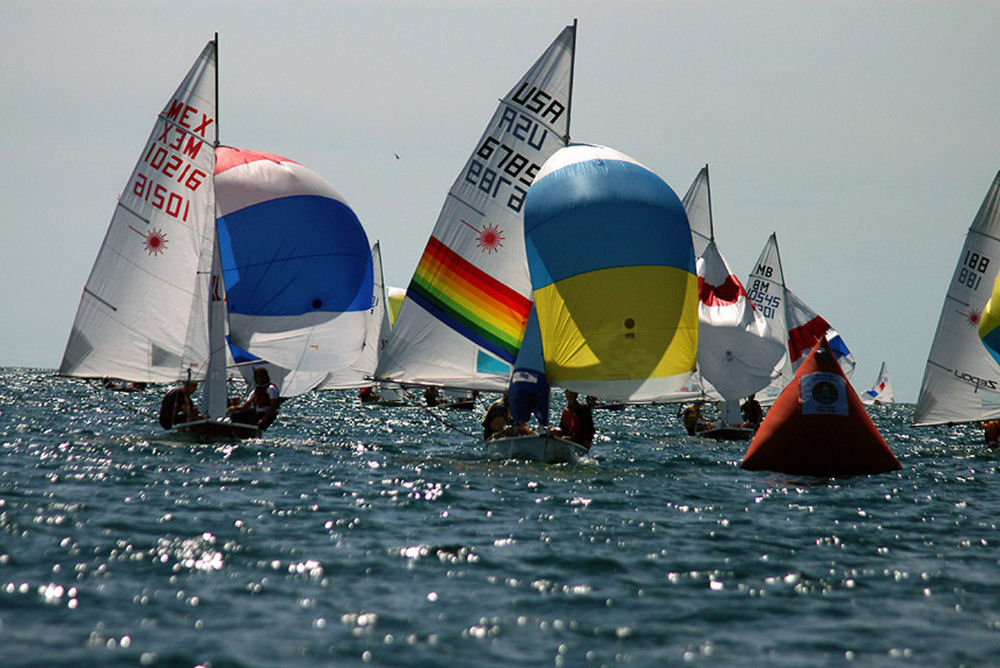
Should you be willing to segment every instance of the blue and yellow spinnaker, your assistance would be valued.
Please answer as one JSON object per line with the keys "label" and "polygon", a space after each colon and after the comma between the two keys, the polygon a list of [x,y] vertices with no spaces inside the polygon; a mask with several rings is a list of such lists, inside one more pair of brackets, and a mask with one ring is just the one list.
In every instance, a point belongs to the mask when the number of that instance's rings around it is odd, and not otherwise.
{"label": "blue and yellow spinnaker", "polygon": [[547,382],[608,401],[653,401],[679,389],[694,370],[698,343],[698,284],[688,220],[679,198],[663,180],[633,159],[613,149],[591,145],[573,145],[556,152],[541,169],[525,200],[525,243],[544,364],[520,354],[513,374],[544,372]]}

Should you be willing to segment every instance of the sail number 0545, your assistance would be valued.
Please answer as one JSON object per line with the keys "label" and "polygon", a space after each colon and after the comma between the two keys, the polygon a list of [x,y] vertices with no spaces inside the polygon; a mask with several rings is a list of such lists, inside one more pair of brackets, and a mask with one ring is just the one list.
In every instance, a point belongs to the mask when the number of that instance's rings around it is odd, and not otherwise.
{"label": "sail number 0545", "polygon": [[986,271],[990,262],[989,258],[973,251],[969,250],[966,255],[961,267],[958,278],[958,282],[963,285],[974,290],[979,288],[982,276]]}

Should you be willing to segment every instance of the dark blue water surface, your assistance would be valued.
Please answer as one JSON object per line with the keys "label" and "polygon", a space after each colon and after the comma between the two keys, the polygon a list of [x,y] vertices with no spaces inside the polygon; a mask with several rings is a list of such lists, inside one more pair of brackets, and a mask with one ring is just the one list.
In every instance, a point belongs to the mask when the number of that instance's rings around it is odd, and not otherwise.
{"label": "dark blue water surface", "polygon": [[841,480],[819,480],[739,470],[746,443],[711,443],[684,435],[674,407],[654,406],[596,412],[599,435],[590,464],[549,466],[490,461],[479,442],[445,425],[478,434],[480,413],[360,406],[352,392],[313,393],[284,404],[282,416],[261,441],[203,444],[171,439],[153,425],[160,389],[131,394],[100,391],[94,383],[53,377],[47,370],[0,369],[0,666],[301,666],[329,665],[490,666],[710,665],[715,666],[1000,666],[1000,454],[986,450],[975,427],[911,429],[912,405],[876,407],[873,418],[904,468],[896,473]]}

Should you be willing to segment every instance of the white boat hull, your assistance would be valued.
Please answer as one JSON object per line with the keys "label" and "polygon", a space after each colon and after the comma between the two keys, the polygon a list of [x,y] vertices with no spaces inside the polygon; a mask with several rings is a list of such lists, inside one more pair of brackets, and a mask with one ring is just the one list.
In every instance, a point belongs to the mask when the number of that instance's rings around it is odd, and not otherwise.
{"label": "white boat hull", "polygon": [[490,455],[497,458],[537,461],[545,463],[575,463],[588,453],[588,449],[574,442],[547,434],[505,437],[487,441],[487,447]]}

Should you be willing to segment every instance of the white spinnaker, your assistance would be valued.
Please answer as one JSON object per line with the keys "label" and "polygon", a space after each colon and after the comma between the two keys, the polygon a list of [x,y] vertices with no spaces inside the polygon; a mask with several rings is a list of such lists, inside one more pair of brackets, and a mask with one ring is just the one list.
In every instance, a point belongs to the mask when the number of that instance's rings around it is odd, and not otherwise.
{"label": "white spinnaker", "polygon": [[203,379],[209,355],[208,320],[214,235],[214,196],[212,180],[216,137],[216,44],[210,41],[160,115],[118,202],[104,240],[86,284],[60,368],[59,374],[82,377],[113,377],[144,382],[169,382],[188,377]]}
{"label": "white spinnaker", "polygon": [[366,330],[363,347],[360,355],[348,368],[329,373],[325,379],[317,389],[335,389],[358,388],[373,385],[372,380],[378,361],[380,351],[389,335],[389,321],[385,295],[383,269],[379,241],[372,248],[373,276],[373,286],[372,307],[367,311]]}
{"label": "white spinnaker", "polygon": [[[435,272],[428,261],[431,243],[440,244],[454,254],[463,271],[471,267],[530,303],[531,289],[524,249],[522,206],[524,195],[541,165],[551,154],[565,145],[568,138],[575,26],[567,26],[537,61],[501,101],[479,142],[449,191],[424,256],[415,273],[375,375],[382,380],[499,391],[505,390],[515,351],[500,353],[475,340],[460,323],[507,324],[508,333],[518,344],[524,331],[509,331],[510,313],[498,317],[492,307],[502,306],[495,294],[469,285],[457,290],[449,281],[454,269]],[[439,309],[425,297],[432,292]]]}
{"label": "white spinnaker", "polygon": [[700,287],[699,314],[698,366],[701,374],[726,400],[736,402],[769,386],[774,368],[786,353],[784,344],[772,336],[765,319],[753,306],[713,240],[704,249],[697,261],[697,271]]}
{"label": "white spinnaker", "polygon": [[1000,418],[1000,367],[983,344],[978,331],[980,315],[991,294],[1000,266],[1000,174],[998,172],[970,227],[946,295],[926,366],[912,424],[917,426]]}
{"label": "white spinnaker", "polygon": [[699,322],[698,367],[701,378],[728,400],[737,401],[768,386],[774,368],[780,361],[785,348],[784,343],[770,334],[767,321],[754,307],[738,278],[731,271],[714,238],[709,172],[707,164],[699,172],[682,200],[691,229],[699,283]]}

